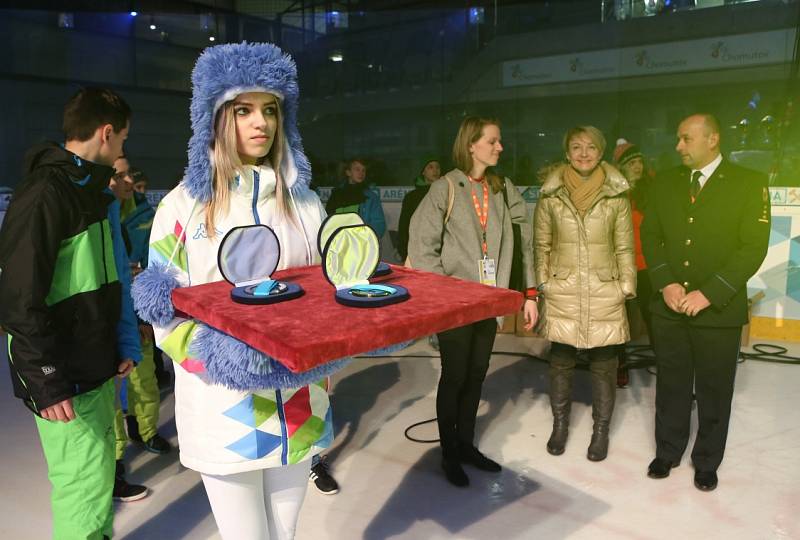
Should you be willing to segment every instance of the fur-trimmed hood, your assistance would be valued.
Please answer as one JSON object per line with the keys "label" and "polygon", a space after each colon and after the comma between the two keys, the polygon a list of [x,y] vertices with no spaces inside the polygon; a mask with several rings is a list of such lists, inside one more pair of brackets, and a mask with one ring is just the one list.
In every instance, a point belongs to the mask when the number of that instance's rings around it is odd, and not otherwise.
{"label": "fur-trimmed hood", "polygon": [[[606,196],[613,197],[630,190],[630,184],[620,171],[603,160],[600,165],[606,173],[606,179],[601,188],[601,193]],[[552,195],[564,186],[562,178],[562,174],[565,169],[571,165],[565,164],[552,170],[546,178],[541,188],[540,193],[545,196]]]}
{"label": "fur-trimmed hood", "polygon": [[188,164],[182,182],[192,197],[203,203],[208,202],[212,197],[211,148],[214,136],[214,121],[217,111],[221,105],[242,93],[258,91],[268,92],[277,96],[281,101],[285,145],[280,172],[287,186],[295,195],[307,190],[311,179],[311,171],[297,127],[297,113],[299,93],[295,63],[290,56],[273,44],[243,43],[218,45],[205,49],[198,59],[192,73],[193,90],[190,111],[191,124],[193,133],[188,144]]}

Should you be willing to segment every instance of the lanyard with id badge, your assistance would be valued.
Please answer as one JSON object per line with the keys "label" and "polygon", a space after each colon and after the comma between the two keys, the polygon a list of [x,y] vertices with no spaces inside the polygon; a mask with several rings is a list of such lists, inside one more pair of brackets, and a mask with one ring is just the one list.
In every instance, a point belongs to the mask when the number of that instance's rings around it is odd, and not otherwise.
{"label": "lanyard with id badge", "polygon": [[[496,263],[494,259],[488,257],[487,233],[489,209],[489,190],[486,181],[480,181],[483,189],[483,206],[480,205],[474,189],[471,189],[471,194],[474,206],[481,230],[481,240],[482,258],[477,261],[479,280],[481,284],[487,285],[495,287],[497,285],[496,276]],[[474,184],[479,182],[469,176],[469,180]]]}

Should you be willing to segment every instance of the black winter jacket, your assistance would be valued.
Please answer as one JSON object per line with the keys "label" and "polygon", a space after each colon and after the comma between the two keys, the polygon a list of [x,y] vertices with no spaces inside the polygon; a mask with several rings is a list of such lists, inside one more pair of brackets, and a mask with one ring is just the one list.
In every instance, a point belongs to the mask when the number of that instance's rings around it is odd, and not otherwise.
{"label": "black winter jacket", "polygon": [[97,387],[115,375],[120,360],[117,350],[117,325],[120,315],[121,292],[114,259],[111,231],[107,217],[107,208],[113,197],[103,192],[114,172],[112,168],[85,161],[55,143],[44,143],[31,149],[26,157],[26,178],[15,190],[0,235],[0,323],[9,334],[9,360],[15,395],[20,398],[35,412]]}

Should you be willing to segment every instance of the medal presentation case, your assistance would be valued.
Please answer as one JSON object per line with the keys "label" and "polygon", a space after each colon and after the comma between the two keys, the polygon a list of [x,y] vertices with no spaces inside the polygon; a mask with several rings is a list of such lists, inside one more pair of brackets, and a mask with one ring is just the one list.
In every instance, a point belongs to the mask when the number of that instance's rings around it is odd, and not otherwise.
{"label": "medal presentation case", "polygon": [[294,283],[270,279],[280,260],[280,244],[273,230],[264,224],[232,228],[222,240],[218,253],[218,267],[225,280],[234,286],[230,293],[231,299],[236,303],[257,305],[272,304],[297,298],[303,294],[303,288]]}
{"label": "medal presentation case", "polygon": [[[346,226],[361,225],[365,225],[363,220],[357,213],[349,212],[344,213],[334,214],[327,217],[322,223],[319,230],[317,246],[321,256],[323,256],[323,250],[330,236],[338,229]],[[378,262],[377,266],[369,277],[373,278],[380,277],[391,273],[391,269],[388,263],[382,262]]]}
{"label": "medal presentation case", "polygon": [[336,288],[335,301],[346,306],[364,308],[374,308],[386,306],[409,300],[409,291],[402,286],[385,283],[378,284],[370,283],[369,277],[374,276],[374,272],[379,262],[379,243],[376,234],[369,226],[363,224],[338,227],[326,240],[322,252],[323,259],[322,268],[325,278]]}

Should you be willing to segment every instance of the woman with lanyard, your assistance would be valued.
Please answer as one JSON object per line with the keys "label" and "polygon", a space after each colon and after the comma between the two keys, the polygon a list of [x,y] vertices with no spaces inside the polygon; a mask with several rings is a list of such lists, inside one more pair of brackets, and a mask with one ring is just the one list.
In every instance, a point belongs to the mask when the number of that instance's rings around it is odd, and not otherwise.
{"label": "woman with lanyard", "polygon": [[[514,249],[512,223],[521,225],[523,262],[528,286],[533,283],[531,237],[526,204],[512,183],[497,176],[490,168],[497,164],[502,149],[499,121],[468,116],[462,122],[453,147],[453,157],[456,168],[445,175],[444,180],[433,183],[411,220],[408,251],[411,265],[415,268],[493,286],[508,287]],[[443,458],[442,467],[448,480],[460,488],[470,483],[460,463],[468,463],[484,471],[500,472],[500,465],[483,455],[474,445],[474,432],[482,385],[487,371],[498,322],[493,318],[439,333],[442,371],[438,387],[436,407]],[[535,302],[531,299],[525,301],[523,308],[527,329],[532,328],[538,318]]]}

